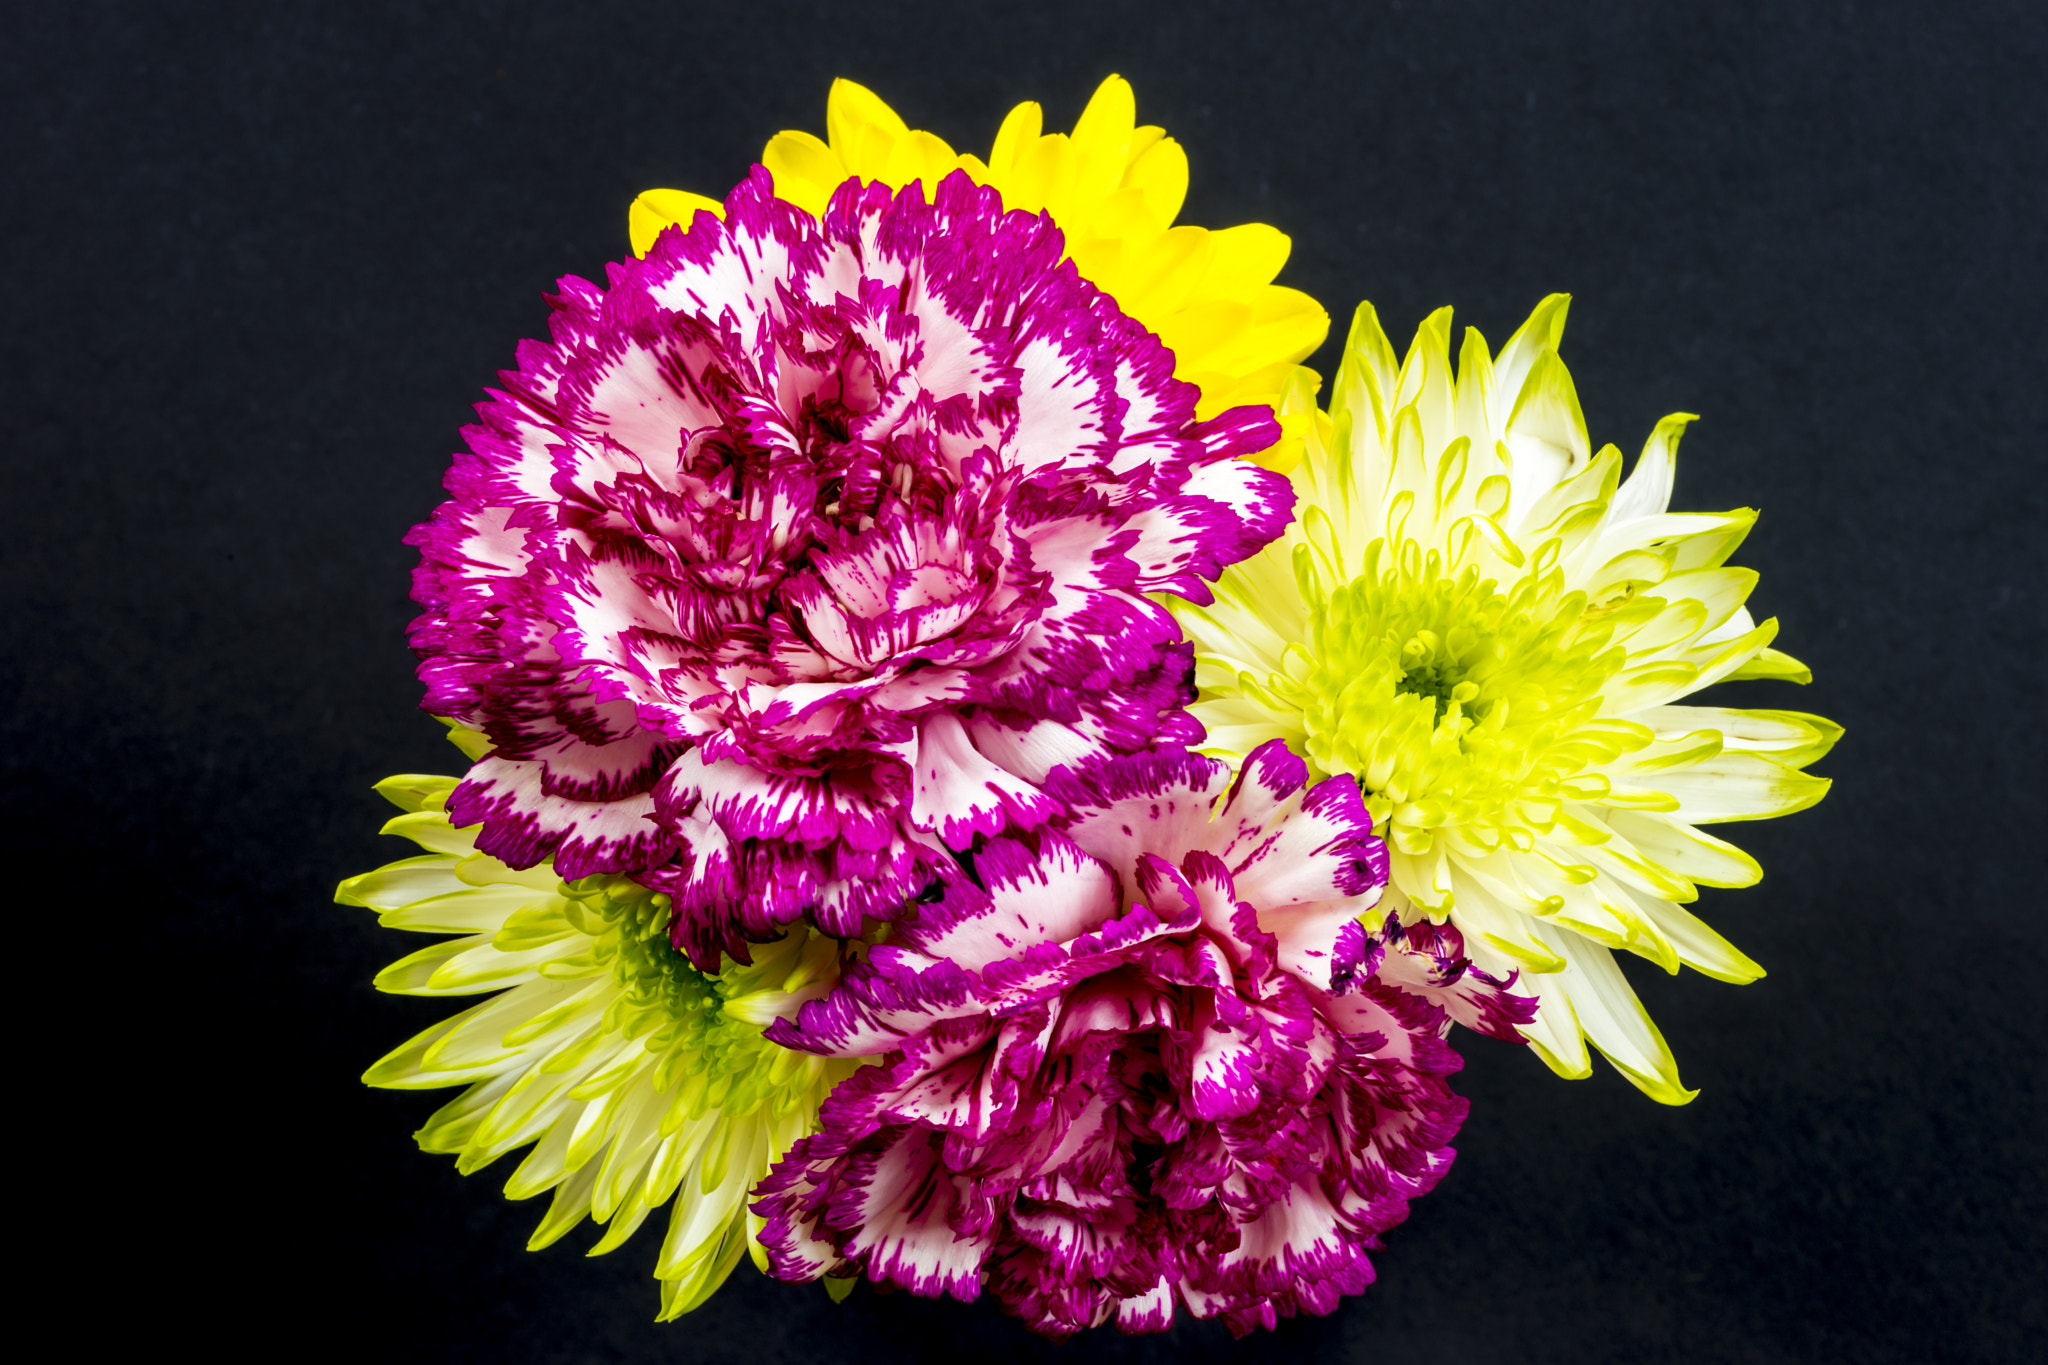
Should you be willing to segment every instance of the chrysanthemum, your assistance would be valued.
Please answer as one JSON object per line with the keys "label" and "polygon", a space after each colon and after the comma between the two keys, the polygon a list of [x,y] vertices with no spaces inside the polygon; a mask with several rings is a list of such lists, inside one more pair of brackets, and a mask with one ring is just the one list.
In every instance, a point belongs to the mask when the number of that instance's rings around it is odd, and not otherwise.
{"label": "chrysanthemum", "polygon": [[387,927],[457,935],[396,962],[375,979],[384,991],[424,996],[497,995],[422,1032],[370,1068],[367,1083],[399,1090],[467,1086],[415,1135],[424,1150],[452,1154],[465,1175],[532,1143],[505,1190],[515,1200],[554,1190],[553,1204],[529,1244],[534,1250],[554,1242],[587,1217],[610,1226],[590,1255],[620,1246],[654,1209],[674,1201],[657,1268],[664,1320],[689,1311],[711,1294],[748,1250],[765,1265],[746,1194],[795,1139],[813,1130],[820,1099],[857,1064],[792,1052],[762,1039],[762,1025],[826,991],[838,978],[842,945],[803,928],[754,951],[754,963],[707,975],[694,969],[669,943],[669,899],[621,877],[595,876],[564,884],[546,861],[522,872],[473,849],[475,830],[452,828],[443,808],[454,778],[410,775],[386,780],[377,789],[407,812],[386,826],[430,851],[344,881],[336,899],[377,910]]}
{"label": "chrysanthemum", "polygon": [[1054,765],[1186,738],[1187,646],[1151,591],[1207,598],[1206,580],[1279,534],[1292,498],[1284,479],[1233,457],[1270,446],[1276,426],[1266,409],[1239,408],[1197,423],[1194,388],[1173,378],[1173,356],[1064,262],[1061,233],[956,173],[936,189],[843,185],[822,220],[773,197],[760,169],[713,214],[665,232],[644,258],[612,268],[610,290],[565,280],[547,344],[526,342],[446,481],[453,498],[411,537],[422,549],[414,636],[430,711],[484,731],[495,744],[449,799],[457,823],[483,825],[476,846],[520,868],[551,856],[563,878],[623,871],[676,897],[678,943],[704,968],[808,914],[826,932],[851,937],[956,870],[947,850],[1053,813],[1037,784]]}
{"label": "chrysanthemum", "polygon": [[1385,855],[1348,776],[1308,787],[1304,765],[1276,743],[1253,755],[1233,787],[1225,764],[1186,753],[1117,760],[1055,777],[1066,832],[984,842],[971,857],[974,876],[908,917],[830,994],[771,1027],[771,1038],[838,1057],[889,1051],[826,1100],[818,1136],[801,1141],[761,1186],[773,1273],[796,1280],[857,1272],[921,1295],[974,1298],[984,1283],[1037,1330],[1057,1337],[1112,1320],[1125,1331],[1163,1330],[1179,1307],[1245,1331],[1297,1312],[1325,1313],[1373,1278],[1366,1252],[1446,1170],[1465,1105],[1443,1081],[1460,1060],[1441,1040],[1451,1017],[1509,1038],[1529,1004],[1467,968],[1455,930],[1422,926],[1369,939],[1357,921],[1383,885]]}
{"label": "chrysanthemum", "polygon": [[[1100,85],[1070,134],[1042,133],[1042,110],[1035,101],[1017,105],[1001,125],[988,159],[959,154],[929,131],[914,131],[878,96],[849,80],[835,81],[828,100],[826,140],[798,130],[777,134],[761,154],[780,196],[820,217],[838,186],[851,177],[899,188],[920,180],[929,188],[957,169],[1000,192],[1005,208],[1048,213],[1065,234],[1069,255],[1081,272],[1175,353],[1178,376],[1201,387],[1198,415],[1205,419],[1242,404],[1275,405],[1293,367],[1326,337],[1330,319],[1321,305],[1299,291],[1272,283],[1290,253],[1290,239],[1270,226],[1255,223],[1218,231],[1175,224],[1189,185],[1186,153],[1161,127],[1136,125],[1134,95],[1128,82],[1113,74]],[[628,217],[634,250],[644,255],[664,226],[689,222],[700,209],[719,210],[718,202],[685,191],[651,190],[638,197]]]}
{"label": "chrysanthemum", "polygon": [[[1518,965],[1543,1005],[1527,1036],[1557,1072],[1588,1075],[1587,1038],[1651,1096],[1675,1104],[1689,1099],[1668,1048],[1619,969],[1610,950],[1630,950],[1676,972],[1681,963],[1731,983],[1754,980],[1763,970],[1686,910],[1700,886],[1749,886],[1762,874],[1752,858],[1696,826],[1788,814],[1818,801],[1829,783],[1799,771],[1829,749],[1840,728],[1806,714],[1676,705],[1683,697],[1728,678],[1808,679],[1805,668],[1771,647],[1776,621],[1755,623],[1743,606],[1758,575],[1725,565],[1756,515],[1669,513],[1676,443],[1689,415],[1664,418],[1625,483],[1614,446],[1593,452],[1570,378],[1557,353],[1568,300],[1547,298],[1495,361],[1476,332],[1467,332],[1455,379],[1448,362],[1449,309],[1430,316],[1399,366],[1370,306],[1358,309],[1327,419],[1316,419],[1294,479],[1300,515],[1281,541],[1223,576],[1213,605],[1173,604],[1196,649],[1207,752],[1237,757],[1278,736],[1306,755],[1317,773],[1355,773],[1392,852],[1391,888],[1380,910],[1408,922],[1449,920],[1464,932],[1474,959],[1496,973]],[[1303,370],[1286,407],[1313,415],[1314,376]]]}

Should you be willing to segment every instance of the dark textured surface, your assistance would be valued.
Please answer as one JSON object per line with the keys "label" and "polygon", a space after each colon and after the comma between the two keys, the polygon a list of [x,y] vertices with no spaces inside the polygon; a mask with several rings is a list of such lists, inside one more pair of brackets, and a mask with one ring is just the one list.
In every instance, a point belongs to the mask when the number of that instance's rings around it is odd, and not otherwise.
{"label": "dark textured surface", "polygon": [[[2041,650],[2043,204],[2048,10],[2037,3],[1898,5],[1032,5],[966,21],[948,5],[10,5],[0,20],[0,215],[15,322],[0,339],[6,822],[22,993],[83,996],[18,1005],[11,1040],[16,1182],[48,1209],[13,1232],[83,1302],[79,1342],[201,1346],[216,1358],[411,1361],[1206,1359],[1493,1361],[2023,1361],[2043,1348],[2041,718],[2030,672]],[[459,761],[413,704],[404,528],[424,516],[476,390],[542,322],[541,290],[621,254],[630,196],[657,183],[722,193],[777,128],[821,128],[829,78],[852,75],[961,147],[982,148],[1013,101],[1038,97],[1061,128],[1112,69],[1191,153],[1190,222],[1271,221],[1295,236],[1289,281],[1344,313],[1369,296],[1400,342],[1439,303],[1500,342],[1545,291],[1576,293],[1566,348],[1595,438],[1634,450],[1663,411],[1705,414],[1684,444],[1677,503],[1765,510],[1739,561],[1764,571],[1754,605],[1820,681],[1745,685],[1747,703],[1823,711],[1849,726],[1819,809],[1735,832],[1771,875],[1703,908],[1772,974],[1749,988],[1632,969],[1700,1099],[1664,1110],[1608,1072],[1568,1085],[1510,1047],[1468,1039],[1470,1119],[1453,1173],[1392,1237],[1377,1287],[1336,1314],[1236,1346],[1214,1325],[1046,1348],[992,1309],[857,1294],[844,1308],[742,1271],[701,1314],[656,1328],[652,1231],[605,1259],[520,1249],[539,1212],[409,1146],[434,1097],[365,1091],[360,1069],[447,1006],[373,994],[371,972],[407,946],[328,898],[337,878],[398,856],[370,781]]]}

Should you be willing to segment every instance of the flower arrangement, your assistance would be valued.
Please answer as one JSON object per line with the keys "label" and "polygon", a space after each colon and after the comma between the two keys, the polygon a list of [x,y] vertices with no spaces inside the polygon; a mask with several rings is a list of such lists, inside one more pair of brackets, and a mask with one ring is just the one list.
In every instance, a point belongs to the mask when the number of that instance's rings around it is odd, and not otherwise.
{"label": "flower arrangement", "polygon": [[1562,1075],[1588,1075],[1587,1040],[1657,1100],[1688,1101],[1670,1052],[1613,961],[1616,949],[1740,982],[1763,971],[1686,909],[1699,887],[1752,884],[1758,865],[1699,825],[1796,811],[1827,788],[1803,771],[1840,733],[1817,716],[1678,704],[1722,679],[1807,676],[1742,606],[1757,577],[1725,563],[1755,516],[1668,510],[1681,415],[1661,423],[1625,481],[1613,446],[1594,451],[1559,351],[1566,301],[1549,298],[1495,358],[1472,332],[1451,369],[1447,310],[1428,319],[1402,362],[1361,305],[1326,410],[1305,359],[1328,333],[1322,306],[1275,281],[1289,242],[1271,227],[1178,227],[1188,159],[1112,76],[1069,134],[1044,134],[1037,105],[1012,111],[986,160],[955,152],[849,81],[832,88],[825,138],[783,132],[724,199],[654,189],[631,207],[632,257],[553,295],[548,340],[521,343],[447,475],[448,501],[412,533],[422,702],[473,762],[464,777],[400,776],[379,785],[423,854],[344,881],[338,896],[398,929],[450,935],[378,975],[383,991],[488,997],[392,1051],[364,1079],[389,1088],[465,1087],[417,1136],[469,1173],[524,1147],[507,1196],[553,1195],[533,1247],[593,1219],[607,1252],[665,1207],[660,1317],[690,1312],[747,1257],[776,1279],[997,1299],[1039,1333],[1162,1330],[1181,1312],[1246,1332],[1365,1289],[1381,1237],[1447,1170],[1466,1103],[1451,1091],[1453,1024],[1529,1046]]}

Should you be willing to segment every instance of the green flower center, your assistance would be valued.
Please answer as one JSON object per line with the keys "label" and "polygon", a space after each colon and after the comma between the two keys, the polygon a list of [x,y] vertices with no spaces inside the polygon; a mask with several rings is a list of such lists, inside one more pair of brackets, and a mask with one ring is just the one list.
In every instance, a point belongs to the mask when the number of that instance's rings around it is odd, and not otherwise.
{"label": "green flower center", "polygon": [[1447,574],[1439,554],[1407,542],[1391,557],[1382,540],[1368,550],[1365,573],[1327,590],[1311,560],[1297,561],[1312,609],[1310,639],[1289,651],[1285,672],[1271,677],[1269,690],[1301,710],[1310,758],[1321,771],[1357,774],[1375,819],[1405,853],[1426,852],[1441,832],[1457,830],[1472,852],[1525,841],[1555,825],[1564,798],[1579,795],[1570,781],[1592,755],[1573,736],[1598,713],[1602,688],[1624,662],[1624,650],[1604,647],[1611,631],[1588,622],[1584,593],[1564,591],[1563,576],[1543,557],[1506,590],[1473,567]]}
{"label": "green flower center", "polygon": [[1434,701],[1436,719],[1440,721],[1451,701],[1454,688],[1459,679],[1454,669],[1444,663],[1432,663],[1408,669],[1395,684],[1396,694],[1428,697]]}
{"label": "green flower center", "polygon": [[730,1116],[763,1106],[790,1113],[807,1101],[816,1059],[765,1040],[762,1022],[728,1008],[729,1003],[779,987],[786,991],[831,953],[832,941],[796,933],[779,943],[758,946],[751,965],[727,961],[717,975],[701,972],[671,944],[672,899],[621,876],[600,875],[564,885],[568,920],[592,938],[591,958],[610,967],[621,992],[606,1009],[601,1029],[641,1040],[646,1053],[660,1056],[657,1089],[679,1084],[691,1118],[721,1106]]}
{"label": "green flower center", "polygon": [[691,1018],[719,1011],[725,997],[721,978],[700,973],[672,944],[672,899],[622,877],[592,877],[571,886],[585,905],[612,919],[618,945],[613,975],[628,995],[676,1018]]}

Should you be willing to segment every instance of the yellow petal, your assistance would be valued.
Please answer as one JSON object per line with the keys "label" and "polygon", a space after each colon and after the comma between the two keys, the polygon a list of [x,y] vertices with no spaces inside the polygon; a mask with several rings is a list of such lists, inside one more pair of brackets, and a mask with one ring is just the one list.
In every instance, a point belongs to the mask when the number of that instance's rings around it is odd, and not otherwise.
{"label": "yellow petal", "polygon": [[1162,230],[1172,224],[1183,206],[1187,192],[1189,173],[1186,153],[1172,138],[1161,138],[1136,158],[1125,173],[1122,183],[1125,188],[1137,190],[1143,197],[1155,225]]}
{"label": "yellow petal", "polygon": [[776,195],[816,216],[822,217],[837,186],[852,174],[836,152],[824,142],[807,131],[783,131],[770,140],[763,152],[762,163],[772,174]]}
{"label": "yellow petal", "polygon": [[1697,830],[1683,820],[1664,813],[1634,810],[1611,810],[1606,813],[1606,823],[1628,841],[1639,855],[1689,882],[1716,887],[1737,888],[1756,884],[1763,877],[1760,865],[1740,848]]}
{"label": "yellow petal", "polygon": [[827,114],[828,144],[851,174],[867,179],[879,179],[897,140],[907,138],[910,131],[902,119],[870,89],[842,77],[834,81],[828,97]]}
{"label": "yellow petal", "polygon": [[459,890],[416,900],[383,915],[378,922],[386,928],[408,931],[469,934],[498,931],[508,918],[533,900],[533,889],[517,886],[469,887],[458,883]]}
{"label": "yellow petal", "polygon": [[1726,748],[1767,754],[1794,767],[1805,767],[1827,754],[1843,734],[1843,727],[1819,715],[1779,710],[1758,710],[1692,706],[1666,706],[1638,711],[1636,718],[1662,734],[1712,728],[1723,735]]}
{"label": "yellow petal", "polygon": [[1025,148],[1035,145],[1042,133],[1042,108],[1037,102],[1027,101],[1016,105],[1005,118],[996,136],[988,162],[991,179],[1000,185],[1014,174],[1019,156]]}
{"label": "yellow petal", "polygon": [[688,231],[698,213],[707,212],[722,220],[726,210],[721,202],[703,195],[677,189],[652,189],[642,193],[633,201],[628,214],[629,237],[635,254],[644,256],[664,229],[672,225],[679,225]]}
{"label": "yellow petal", "polygon": [[896,140],[892,146],[885,164],[877,178],[899,189],[921,181],[927,201],[934,200],[939,183],[957,167],[957,158],[951,147],[930,132],[916,131]]}
{"label": "yellow petal", "polygon": [[1135,97],[1130,84],[1118,75],[1110,75],[1099,86],[1075,125],[1072,144],[1076,158],[1074,189],[1102,195],[1118,185],[1126,171],[1126,149],[1135,130]]}
{"label": "yellow petal", "polygon": [[1726,752],[1688,768],[1657,776],[1655,783],[1661,789],[1679,800],[1678,817],[1692,824],[1715,823],[1772,818],[1805,809],[1819,801],[1831,785],[1831,780],[1810,775],[1764,754]]}
{"label": "yellow petal", "polygon": [[1520,394],[1531,371],[1541,353],[1556,350],[1561,343],[1570,301],[1570,295],[1554,294],[1543,299],[1529,317],[1502,348],[1493,365],[1498,391],[1510,397]]}
{"label": "yellow petal", "polygon": [[1582,1030],[1573,1011],[1569,995],[1552,974],[1532,974],[1524,978],[1524,984],[1538,996],[1540,1009],[1530,1024],[1520,1026],[1519,1031],[1539,1058],[1557,1074],[1568,1079],[1584,1079],[1591,1076],[1592,1069]]}
{"label": "yellow petal", "polygon": [[1515,458],[1518,487],[1525,476],[1544,489],[1582,467],[1591,457],[1591,447],[1581,407],[1570,374],[1554,350],[1545,350],[1536,359],[1514,405],[1507,426],[1507,443]]}
{"label": "yellow petal", "polygon": [[1686,426],[1699,418],[1695,414],[1677,413],[1662,418],[1646,443],[1628,479],[1620,485],[1610,508],[1611,520],[1621,522],[1667,512],[1675,475],[1675,452]]}
{"label": "yellow petal", "polygon": [[1204,295],[1249,303],[1258,292],[1273,281],[1291,253],[1291,238],[1267,224],[1253,223],[1212,232],[1208,235],[1214,252],[1200,286]]}

